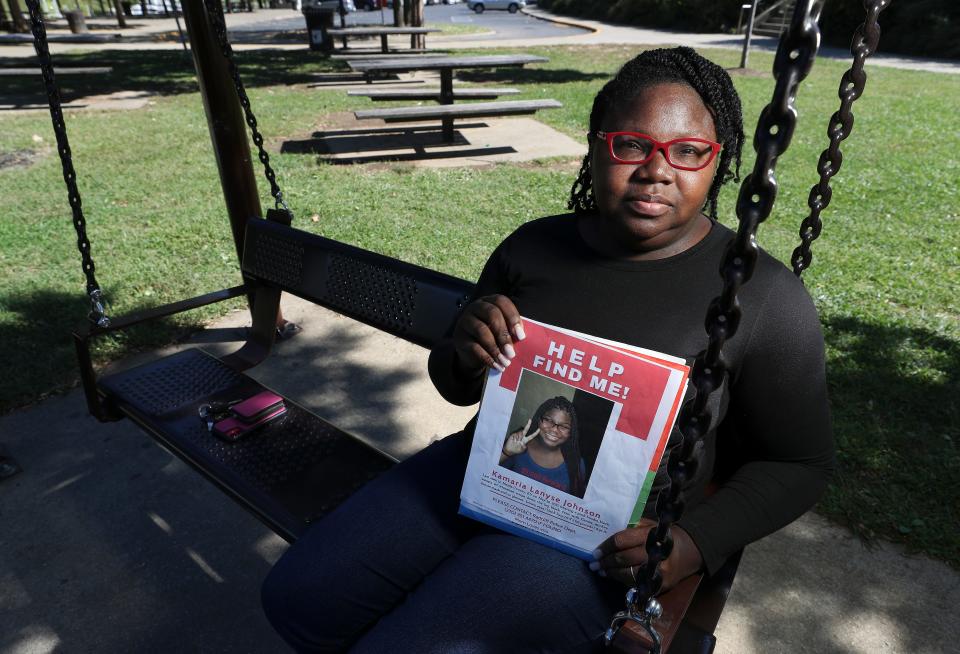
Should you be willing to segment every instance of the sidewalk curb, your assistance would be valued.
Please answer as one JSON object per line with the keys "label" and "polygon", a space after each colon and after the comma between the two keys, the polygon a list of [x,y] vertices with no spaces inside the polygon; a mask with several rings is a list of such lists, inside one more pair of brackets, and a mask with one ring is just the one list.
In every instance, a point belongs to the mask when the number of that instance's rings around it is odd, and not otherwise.
{"label": "sidewalk curb", "polygon": [[602,32],[602,28],[597,28],[587,24],[579,22],[574,19],[568,18],[561,18],[553,14],[549,14],[538,10],[535,11],[525,7],[519,11],[523,14],[539,20],[556,24],[584,29],[594,34]]}

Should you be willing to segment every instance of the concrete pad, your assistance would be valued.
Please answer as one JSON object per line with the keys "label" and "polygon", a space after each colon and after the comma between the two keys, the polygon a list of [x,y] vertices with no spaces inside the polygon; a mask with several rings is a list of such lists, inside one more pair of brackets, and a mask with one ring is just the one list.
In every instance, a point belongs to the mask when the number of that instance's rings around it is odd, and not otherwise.
{"label": "concrete pad", "polygon": [[274,634],[260,608],[258,585],[287,545],[198,474],[158,446],[128,421],[100,425],[87,414],[82,394],[76,391],[0,418],[0,436],[23,467],[23,472],[0,483],[0,648],[4,654],[51,654],[55,652],[285,652],[285,644]]}
{"label": "concrete pad", "polygon": [[[145,91],[118,91],[110,93],[86,96],[75,98],[62,104],[62,110],[132,110],[141,108],[147,105],[156,94]],[[37,102],[35,96],[28,99],[20,99],[13,97],[2,97],[0,101],[0,111],[7,113],[34,112],[49,112],[49,106],[45,101]]]}
{"label": "concrete pad", "polygon": [[925,654],[957,652],[957,607],[960,600],[960,575],[945,564],[925,557],[907,555],[902,548],[882,542],[867,545],[843,529],[810,512],[782,530],[747,547],[727,605],[716,631],[718,654],[753,652],[768,654],[811,652],[832,652],[840,654],[910,653]]}
{"label": "concrete pad", "polygon": [[[0,438],[25,471],[0,484],[0,651],[37,654],[64,651],[128,652],[132,651],[287,652],[259,609],[259,583],[287,545],[230,499],[126,421],[100,425],[88,416],[79,390],[0,418]],[[937,561],[905,555],[900,548],[881,542],[868,548],[845,530],[810,513],[785,529],[748,547],[719,627],[717,652],[757,654],[811,652],[929,654],[956,651],[956,606],[960,605],[960,574]],[[304,332],[277,346],[273,356],[254,370],[256,378],[402,459],[435,438],[460,429],[474,409],[449,406],[436,394],[426,376],[426,351],[303,301],[284,296],[284,314],[304,325]],[[220,353],[239,347],[248,315],[237,311],[188,340]]]}
{"label": "concrete pad", "polygon": [[402,161],[418,166],[436,168],[470,166],[487,166],[511,162],[522,162],[553,157],[583,158],[587,146],[531,118],[497,118],[454,123],[455,139],[453,144],[443,144],[440,124],[428,123],[399,123],[383,126],[383,121],[355,121],[357,128],[320,129],[308,139],[285,142],[281,149],[286,152],[318,153],[325,162],[344,164]]}

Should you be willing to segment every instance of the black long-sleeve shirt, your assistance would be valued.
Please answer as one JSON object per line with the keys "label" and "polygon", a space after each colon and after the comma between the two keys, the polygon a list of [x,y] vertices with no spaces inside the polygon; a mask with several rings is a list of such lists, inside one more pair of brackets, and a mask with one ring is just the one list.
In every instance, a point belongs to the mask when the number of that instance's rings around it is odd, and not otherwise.
{"label": "black long-sleeve shirt", "polygon": [[[710,397],[711,429],[703,440],[704,454],[698,475],[686,485],[687,509],[678,524],[688,532],[701,551],[708,572],[714,572],[731,553],[791,522],[815,503],[825,488],[833,468],[834,448],[825,383],[823,339],[816,310],[802,283],[780,263],[762,251],[753,276],[738,294],[743,312],[736,335],[724,345],[723,355],[729,374],[723,385]],[[610,259],[591,249],[581,238],[573,214],[538,219],[520,227],[495,249],[480,275],[475,297],[498,293],[511,297],[522,316],[589,334],[683,357],[690,363],[708,342],[703,320],[709,303],[722,289],[719,267],[723,252],[734,233],[716,222],[704,240],[678,255],[659,260],[637,261]],[[456,374],[452,341],[448,338],[432,349],[429,370],[436,388],[449,401],[462,406],[478,402],[483,379],[465,380]],[[665,482],[667,456],[663,457],[645,513],[653,518],[656,495]],[[704,499],[706,484],[712,479],[722,482],[718,490]]]}

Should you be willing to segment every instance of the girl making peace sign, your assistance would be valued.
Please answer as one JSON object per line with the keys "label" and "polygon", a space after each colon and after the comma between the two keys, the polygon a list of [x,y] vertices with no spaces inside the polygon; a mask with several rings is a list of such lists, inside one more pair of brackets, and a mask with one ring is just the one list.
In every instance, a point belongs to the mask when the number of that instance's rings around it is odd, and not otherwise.
{"label": "girl making peace sign", "polygon": [[567,398],[559,396],[544,401],[522,428],[509,434],[504,443],[500,458],[500,465],[506,468],[578,497],[583,497],[586,473],[585,465],[580,453],[578,421],[575,406]]}

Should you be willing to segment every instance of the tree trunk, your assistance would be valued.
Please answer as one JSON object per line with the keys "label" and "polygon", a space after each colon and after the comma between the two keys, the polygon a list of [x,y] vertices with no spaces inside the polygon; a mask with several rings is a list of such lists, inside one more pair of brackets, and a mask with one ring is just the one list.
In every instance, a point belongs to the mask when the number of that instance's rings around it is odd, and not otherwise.
{"label": "tree trunk", "polygon": [[146,17],[147,15],[147,7],[146,0],[140,0],[141,12],[142,17]]}
{"label": "tree trunk", "polygon": [[22,33],[26,33],[30,31],[28,23],[24,16],[18,0],[9,0],[9,7],[11,15],[13,30],[15,32]]}
{"label": "tree trunk", "polygon": [[[424,0],[409,0],[411,4],[411,25],[415,27],[424,27]],[[425,49],[425,35],[421,34],[411,35],[411,47],[415,49]]]}
{"label": "tree trunk", "polygon": [[12,21],[8,21],[5,9],[2,0],[0,0],[0,29],[7,30],[12,29]]}
{"label": "tree trunk", "polygon": [[114,7],[116,12],[118,23],[119,28],[126,28],[127,26],[122,5],[120,0],[113,0]]}
{"label": "tree trunk", "polygon": [[393,5],[394,22],[394,26],[400,27],[404,26],[403,0],[394,0]]}

